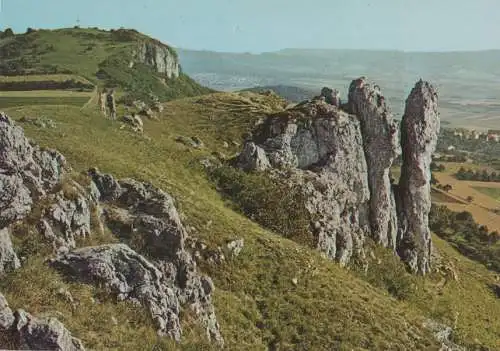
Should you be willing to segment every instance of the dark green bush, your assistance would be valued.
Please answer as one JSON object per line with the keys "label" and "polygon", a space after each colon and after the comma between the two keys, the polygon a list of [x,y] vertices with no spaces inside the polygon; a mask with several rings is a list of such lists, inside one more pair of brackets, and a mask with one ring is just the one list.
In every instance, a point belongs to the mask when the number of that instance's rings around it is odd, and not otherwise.
{"label": "dark green bush", "polygon": [[265,227],[278,233],[287,238],[311,247],[315,247],[315,241],[310,229],[311,220],[305,207],[305,199],[298,188],[291,187],[265,173],[248,173],[227,165],[216,169],[211,173],[211,177],[221,192],[235,204],[236,208],[248,217]]}

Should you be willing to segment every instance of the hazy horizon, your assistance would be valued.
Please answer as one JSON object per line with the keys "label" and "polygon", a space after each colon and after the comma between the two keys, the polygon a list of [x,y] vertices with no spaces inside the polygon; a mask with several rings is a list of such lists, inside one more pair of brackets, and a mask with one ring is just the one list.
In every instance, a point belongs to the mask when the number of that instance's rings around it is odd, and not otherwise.
{"label": "hazy horizon", "polygon": [[133,28],[178,48],[233,53],[257,53],[274,52],[289,48],[417,52],[460,52],[500,50],[500,43],[495,39],[500,27],[496,14],[500,13],[500,2],[492,0],[463,1],[441,0],[437,2],[430,0],[408,3],[404,3],[399,0],[380,0],[375,3],[359,0],[347,2],[336,0],[319,0],[312,4],[307,2],[276,0],[271,3],[264,0],[241,1],[217,0],[209,2],[198,0],[187,0],[181,3],[171,0],[146,0],[139,3],[110,0],[104,2],[93,0],[84,2],[72,0],[0,0],[0,28],[11,28],[17,33],[25,31],[27,27],[50,29],[77,25],[107,29],[123,27]]}

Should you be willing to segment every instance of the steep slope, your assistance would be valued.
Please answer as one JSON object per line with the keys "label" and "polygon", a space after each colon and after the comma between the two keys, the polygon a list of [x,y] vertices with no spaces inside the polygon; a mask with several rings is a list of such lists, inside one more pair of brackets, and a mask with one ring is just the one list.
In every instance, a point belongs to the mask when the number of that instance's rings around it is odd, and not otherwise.
{"label": "steep slope", "polygon": [[[199,161],[206,159],[216,162],[211,153],[230,155],[240,150],[244,133],[254,129],[254,124],[267,113],[281,111],[285,104],[275,97],[244,93],[240,94],[218,94],[169,102],[160,116],[160,121],[145,120],[144,126],[145,136],[134,134],[92,112],[64,106],[11,108],[7,112],[17,120],[24,116],[50,115],[57,123],[57,128],[50,129],[20,122],[27,134],[43,146],[58,148],[77,172],[96,167],[119,178],[131,177],[141,181],[147,180],[172,195],[177,201],[181,219],[192,235],[200,241],[191,248],[201,269],[214,280],[214,305],[226,347],[230,350],[304,349],[315,350],[437,350],[440,346],[431,331],[423,326],[428,317],[456,328],[453,339],[465,345],[483,345],[491,350],[500,349],[500,303],[488,286],[495,283],[495,276],[481,266],[461,256],[445,242],[435,239],[443,268],[424,279],[409,275],[391,253],[376,249],[366,272],[349,271],[322,257],[316,252],[266,230],[234,210],[235,206],[220,196]],[[154,326],[143,309],[116,302],[91,286],[66,280],[42,262],[52,254],[43,247],[43,240],[31,232],[20,231],[14,238],[14,246],[19,255],[26,258],[22,267],[2,280],[0,287],[12,308],[24,308],[31,313],[57,315],[69,330],[90,349],[142,349],[160,345],[165,349],[174,349],[173,345],[155,335]],[[210,349],[204,334],[189,315],[181,316],[184,333],[180,346],[184,349]],[[257,195],[262,178],[237,172],[248,198]],[[180,136],[201,138],[205,147],[198,150],[175,141]],[[61,287],[70,290],[81,304],[75,309],[56,293]],[[87,241],[95,245],[117,241],[113,235],[92,233]],[[238,257],[226,252],[227,242],[243,238],[245,244]],[[271,192],[266,200],[277,209],[284,203]],[[453,269],[459,277],[455,281],[447,269]],[[119,321],[115,325],[111,316]]]}
{"label": "steep slope", "polygon": [[193,96],[209,92],[210,90],[199,85],[182,73],[177,55],[174,49],[158,41],[135,31],[123,29],[107,31],[96,29],[89,29],[71,28],[73,29],[39,30],[0,39],[0,75],[53,74],[73,74],[81,76],[98,85],[121,88],[135,97],[147,100],[150,91],[163,100],[167,100],[184,96]]}

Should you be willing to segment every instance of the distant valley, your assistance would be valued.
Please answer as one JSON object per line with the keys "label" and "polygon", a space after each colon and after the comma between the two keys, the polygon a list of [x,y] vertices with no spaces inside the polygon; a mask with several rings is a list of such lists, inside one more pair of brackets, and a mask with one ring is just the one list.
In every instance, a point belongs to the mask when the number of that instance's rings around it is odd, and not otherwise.
{"label": "distant valley", "polygon": [[400,118],[404,105],[403,96],[407,96],[412,85],[420,78],[430,80],[438,87],[440,99],[440,112],[443,120],[457,126],[480,129],[500,128],[500,57],[500,51],[457,52],[435,53],[416,53],[392,51],[289,49],[274,52],[258,54],[240,53],[224,53],[178,49],[183,70],[201,84],[221,91],[234,91],[254,87],[284,85],[317,92],[324,86],[334,87],[341,91],[342,97],[346,97],[348,86],[351,80],[363,75],[380,86],[384,94],[388,98],[396,118]]}

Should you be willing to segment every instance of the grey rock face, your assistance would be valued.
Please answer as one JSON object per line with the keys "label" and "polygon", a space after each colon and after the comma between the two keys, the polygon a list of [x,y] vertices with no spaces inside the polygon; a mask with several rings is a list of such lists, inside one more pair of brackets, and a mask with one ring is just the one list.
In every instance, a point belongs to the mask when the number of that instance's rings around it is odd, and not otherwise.
{"label": "grey rock face", "polygon": [[70,199],[65,198],[63,193],[60,192],[50,197],[51,205],[44,210],[39,226],[40,232],[47,238],[52,240],[57,247],[76,248],[76,237],[88,237],[91,232],[91,202],[90,197],[74,185],[73,190],[75,193],[74,198]]}
{"label": "grey rock face", "polygon": [[25,136],[22,128],[16,126],[12,120],[4,114],[0,112],[0,228],[4,227],[13,221],[21,219],[30,212],[34,201],[39,199],[60,182],[68,167],[63,156],[54,150],[41,150],[37,145],[33,146]]}
{"label": "grey rock face", "polygon": [[[0,292],[0,332],[9,330],[14,323],[15,322],[15,318],[13,313],[9,306],[7,301],[4,296]],[[1,344],[0,347],[2,346]]]}
{"label": "grey rock face", "polygon": [[146,41],[139,45],[135,53],[135,59],[136,61],[153,67],[157,72],[165,74],[169,78],[177,78],[180,74],[179,62],[172,48],[159,42]]}
{"label": "grey rock face", "polygon": [[[18,310],[13,313],[8,304],[4,296],[0,293],[0,332],[5,335],[0,341],[0,348],[16,346],[14,349],[29,350],[83,351],[85,350],[80,340],[73,337],[69,331],[56,318],[37,318],[22,310]],[[2,342],[9,344],[2,345]]]}
{"label": "grey rock face", "polygon": [[121,120],[131,127],[130,128],[135,132],[140,133],[144,132],[143,131],[143,122],[139,115],[134,114],[132,115],[126,115],[121,118]]}
{"label": "grey rock face", "polygon": [[13,271],[21,267],[20,262],[13,248],[9,230],[6,226],[6,228],[0,229],[0,276],[5,273]]}
{"label": "grey rock face", "polygon": [[437,341],[441,343],[440,351],[464,351],[467,349],[453,342],[452,339],[454,331],[451,327],[438,323],[432,320],[428,320],[423,323],[424,328],[430,330],[434,335]]}
{"label": "grey rock face", "polygon": [[389,176],[391,166],[394,160],[400,153],[398,130],[383,96],[377,86],[371,86],[363,77],[351,82],[349,90],[349,97],[348,104],[350,112],[360,119],[363,138],[363,144],[368,170],[368,181],[370,188],[370,212],[371,234],[376,242],[386,247],[396,250],[396,239],[398,227],[394,197]]}
{"label": "grey rock face", "polygon": [[401,174],[398,199],[399,205],[398,209],[400,226],[398,234],[398,245],[397,249],[400,256],[408,265],[413,272],[424,274],[430,271],[430,261],[432,246],[430,231],[428,223],[428,215],[431,207],[430,184],[430,166],[432,155],[436,146],[440,125],[439,116],[437,110],[438,97],[435,88],[427,82],[420,80],[414,87],[406,101],[406,107],[401,126],[401,143],[403,154],[403,164],[401,168]]}
{"label": "grey rock face", "polygon": [[81,249],[59,256],[51,262],[52,266],[84,282],[91,283],[100,283],[116,295],[119,300],[130,300],[146,306],[149,310],[153,319],[157,325],[159,334],[164,335],[169,335],[176,340],[180,340],[181,330],[178,317],[179,313],[179,303],[174,291],[163,283],[163,275],[158,268],[124,244],[114,244],[95,247],[89,247]]}
{"label": "grey rock face", "polygon": [[238,240],[230,241],[231,242],[227,243],[227,247],[233,257],[236,257],[240,254],[244,247],[244,239],[236,239]]}
{"label": "grey rock face", "polygon": [[245,170],[250,170],[263,171],[271,167],[267,158],[265,151],[260,147],[256,145],[252,142],[246,142],[242,152],[240,153],[238,161],[239,167]]}
{"label": "grey rock face", "polygon": [[[307,200],[305,204],[311,218],[315,219],[312,224],[318,239],[317,243],[318,249],[328,257],[346,265],[353,253],[362,253],[362,243],[368,230],[368,202],[370,193],[368,187],[366,163],[362,145],[363,142],[359,123],[356,118],[321,100],[302,103],[291,109],[268,118],[260,127],[253,139],[265,153],[271,167],[278,170],[283,169],[291,171],[292,175],[289,180],[300,187]],[[246,162],[246,169],[251,169],[252,163]]]}
{"label": "grey rock face", "polygon": [[152,261],[163,274],[162,282],[173,290],[176,297],[181,305],[188,304],[197,315],[204,326],[210,339],[222,345],[223,341],[217,321],[211,299],[211,294],[213,286],[209,278],[201,275],[197,272],[196,263],[185,248],[187,233],[181,221],[172,197],[168,194],[148,183],[143,183],[129,179],[125,179],[117,181],[110,175],[101,174],[97,169],[92,169],[89,173],[95,183],[102,200],[107,199],[103,215],[106,225],[117,235],[125,240],[140,233],[144,251],[152,257]]}

